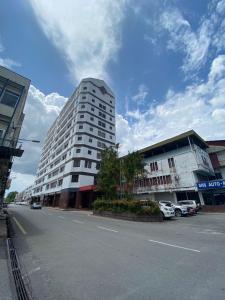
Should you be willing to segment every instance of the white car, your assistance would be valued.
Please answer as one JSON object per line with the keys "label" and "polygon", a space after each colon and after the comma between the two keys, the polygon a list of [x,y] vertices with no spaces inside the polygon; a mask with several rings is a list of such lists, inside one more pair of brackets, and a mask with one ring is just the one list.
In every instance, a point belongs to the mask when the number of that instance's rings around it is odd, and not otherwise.
{"label": "white car", "polygon": [[178,203],[179,204],[175,203],[174,203],[170,201],[160,201],[160,203],[164,204],[169,207],[172,207],[173,208],[175,212],[175,216],[178,217],[179,217],[183,216],[188,215],[188,210],[186,206],[183,206]]}
{"label": "white car", "polygon": [[42,207],[40,203],[35,202],[31,204],[30,208],[33,209],[41,209]]}
{"label": "white car", "polygon": [[193,209],[196,214],[201,208],[200,204],[197,204],[195,200],[181,200],[183,201],[179,201],[179,204],[188,208],[189,209]]}
{"label": "white car", "polygon": [[164,203],[159,202],[159,204],[160,210],[164,218],[168,218],[175,217],[175,213],[174,208],[166,206]]}

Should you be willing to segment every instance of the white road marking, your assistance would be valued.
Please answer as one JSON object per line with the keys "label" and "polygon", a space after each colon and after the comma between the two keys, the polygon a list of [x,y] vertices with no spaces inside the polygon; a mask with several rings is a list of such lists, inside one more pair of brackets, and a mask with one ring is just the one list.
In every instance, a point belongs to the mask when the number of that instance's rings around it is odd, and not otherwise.
{"label": "white road marking", "polygon": [[59,218],[64,219],[66,219],[62,216],[58,216]]}
{"label": "white road marking", "polygon": [[72,222],[79,224],[84,224],[84,222],[77,220],[72,220]]}
{"label": "white road marking", "polygon": [[117,234],[118,231],[108,228],[100,226],[97,226],[97,228],[104,230],[111,231],[112,232],[116,232]]}
{"label": "white road marking", "polygon": [[40,267],[36,267],[36,268],[30,271],[26,274],[23,275],[22,278],[25,278],[40,270]]}
{"label": "white road marking", "polygon": [[154,240],[147,240],[150,242],[156,243],[168,246],[177,248],[190,251],[195,252],[201,253],[200,252],[200,251],[195,249],[189,248],[184,247],[176,245],[166,243]]}
{"label": "white road marking", "polygon": [[224,235],[225,233],[216,231],[200,231],[196,233],[202,234],[217,235]]}
{"label": "white road marking", "polygon": [[26,235],[27,233],[23,227],[15,217],[13,217],[13,219],[23,234]]}

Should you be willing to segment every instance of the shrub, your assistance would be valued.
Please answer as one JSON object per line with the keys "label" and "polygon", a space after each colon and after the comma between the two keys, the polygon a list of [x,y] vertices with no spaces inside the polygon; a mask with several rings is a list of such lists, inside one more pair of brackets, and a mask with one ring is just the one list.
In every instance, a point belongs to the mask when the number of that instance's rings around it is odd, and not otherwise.
{"label": "shrub", "polygon": [[93,203],[93,207],[95,211],[111,211],[117,213],[129,212],[132,213],[140,215],[147,215],[158,214],[161,212],[157,203],[152,201],[145,201],[144,203],[138,200],[116,200],[110,201],[102,199],[98,199]]}

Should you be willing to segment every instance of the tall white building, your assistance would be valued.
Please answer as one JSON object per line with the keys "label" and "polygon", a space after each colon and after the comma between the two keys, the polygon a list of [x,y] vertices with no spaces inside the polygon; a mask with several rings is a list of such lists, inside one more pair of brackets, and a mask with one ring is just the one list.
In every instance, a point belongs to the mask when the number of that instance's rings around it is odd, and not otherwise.
{"label": "tall white building", "polygon": [[98,172],[101,155],[101,150],[107,147],[115,145],[115,98],[113,93],[104,81],[91,78],[87,78],[82,80],[80,84],[69,99],[59,115],[48,132],[43,148],[37,172],[37,177],[35,183],[33,196],[40,199],[43,203],[64,208],[72,207],[81,208],[89,207],[93,199],[93,192],[96,182],[96,175]]}

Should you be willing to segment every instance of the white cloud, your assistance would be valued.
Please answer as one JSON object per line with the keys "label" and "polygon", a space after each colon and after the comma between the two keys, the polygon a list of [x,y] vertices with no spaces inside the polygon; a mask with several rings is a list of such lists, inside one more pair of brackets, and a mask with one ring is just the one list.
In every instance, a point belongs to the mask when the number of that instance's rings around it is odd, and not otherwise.
{"label": "white cloud", "polygon": [[185,53],[185,56],[182,67],[185,73],[190,72],[188,71],[198,70],[200,67],[206,60],[210,43],[210,30],[208,22],[203,22],[199,29],[195,33],[192,29],[190,24],[183,16],[181,12],[177,9],[173,9],[165,12],[162,15],[160,21],[162,27],[169,32],[170,36],[170,40],[168,42],[168,49],[175,51],[181,51]]}
{"label": "white cloud", "polygon": [[28,174],[26,174],[18,172],[12,172],[10,178],[11,176],[12,180],[11,184],[10,189],[6,191],[7,194],[12,191],[16,191],[20,192],[24,190],[27,187],[33,184],[35,179],[35,176]]}
{"label": "white cloud", "polygon": [[[129,150],[136,150],[162,140],[192,129],[196,130],[204,139],[220,139],[224,138],[225,119],[225,73],[221,72],[222,67],[218,66],[220,61],[223,65],[223,58],[219,56],[212,62],[211,70],[207,80],[199,84],[194,84],[187,86],[183,92],[176,92],[172,90],[168,91],[164,101],[160,104],[153,104],[146,109],[143,113],[137,110],[127,112],[127,116],[132,116],[132,122],[129,123],[125,118],[121,116],[117,117],[117,140],[121,145],[121,153],[124,154]],[[211,80],[212,73],[219,76],[213,76],[214,80]]]}
{"label": "white cloud", "polygon": [[[3,58],[1,55],[0,58],[0,65],[7,68],[12,69],[14,67],[20,67],[21,65],[21,64],[9,58]],[[1,41],[1,36],[0,39],[0,53],[4,52],[5,50],[5,49]]]}
{"label": "white cloud", "polygon": [[68,64],[73,80],[77,81],[85,77],[96,77],[104,79],[108,79],[106,68],[109,62],[115,59],[118,51],[121,45],[120,30],[120,26],[124,16],[124,8],[127,0],[115,0],[111,1],[97,0],[89,0],[88,3],[81,0],[73,0],[57,1],[51,0],[47,1],[43,0],[30,0],[31,4],[36,15],[37,19],[47,36],[64,55]]}
{"label": "white cloud", "polygon": [[4,58],[0,57],[0,65],[5,67],[11,69],[14,67],[20,67],[21,65],[21,64],[13,60],[8,58]]}
{"label": "white cloud", "polygon": [[[52,93],[48,95],[46,95],[36,88],[31,85],[29,91],[25,107],[25,117],[21,131],[20,138],[40,140],[41,142],[40,144],[28,142],[24,142],[22,146],[24,150],[23,156],[20,158],[16,158],[13,167],[13,171],[18,173],[34,175],[36,172],[37,165],[39,161],[41,152],[41,147],[44,141],[47,131],[54,121],[58,115],[61,109],[67,100],[68,99],[56,93]],[[16,177],[20,180],[20,176]]]}
{"label": "white cloud", "polygon": [[[175,52],[180,52],[184,54],[182,68],[187,77],[195,73],[205,64],[212,53],[217,55],[221,51],[225,49],[225,22],[224,18],[225,4],[225,0],[215,0],[208,6],[208,10],[206,15],[202,17],[196,30],[194,29],[191,24],[178,8],[175,7],[165,8],[164,12],[160,15],[159,20],[156,24],[155,29],[158,33],[160,27],[162,32],[167,32],[169,36],[167,43],[167,48]],[[160,33],[158,37],[161,37]]]}
{"label": "white cloud", "polygon": [[140,84],[138,88],[138,93],[132,97],[132,100],[139,102],[143,102],[147,96],[148,94],[148,89],[144,84]]}

